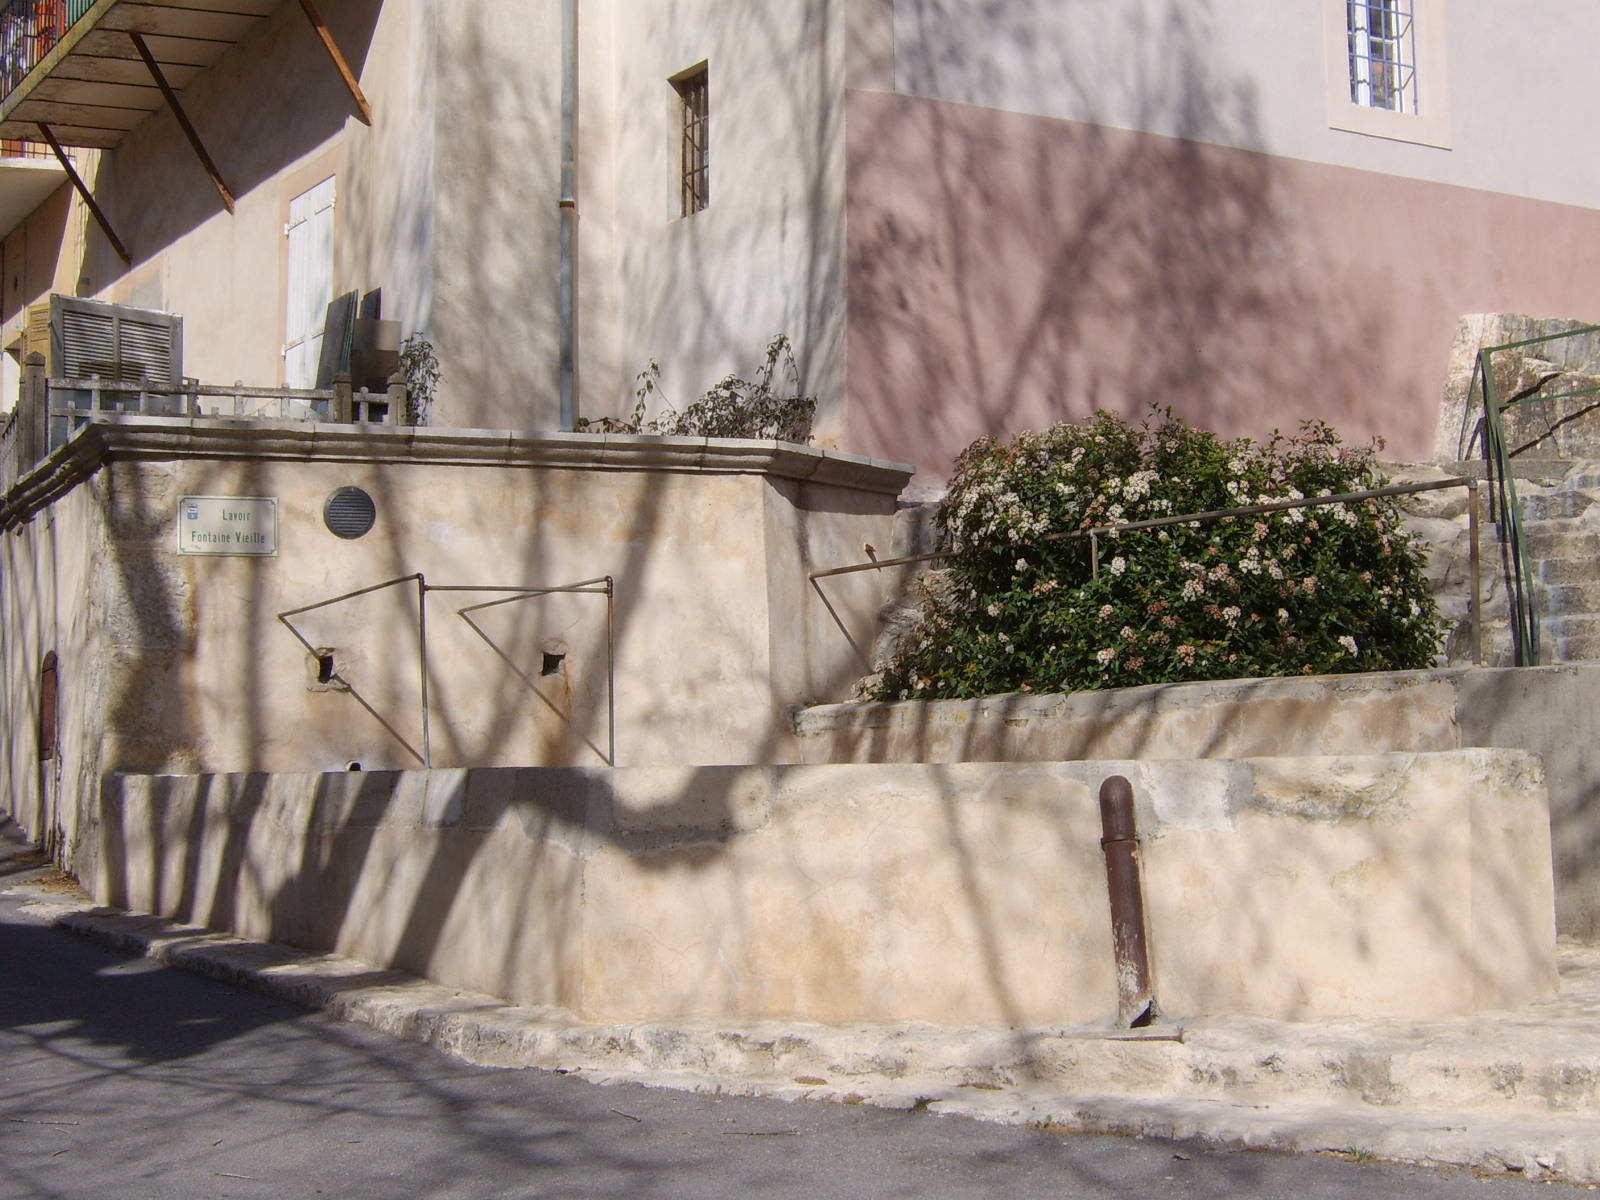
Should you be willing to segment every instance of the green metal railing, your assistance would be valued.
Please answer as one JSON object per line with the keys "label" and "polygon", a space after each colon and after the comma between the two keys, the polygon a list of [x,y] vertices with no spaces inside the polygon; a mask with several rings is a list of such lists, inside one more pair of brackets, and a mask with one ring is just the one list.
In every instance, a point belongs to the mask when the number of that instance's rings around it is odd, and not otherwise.
{"label": "green metal railing", "polygon": [[1553,401],[1600,393],[1600,386],[1544,395],[1539,387],[1502,402],[1498,396],[1493,369],[1493,354],[1598,332],[1600,325],[1585,325],[1568,331],[1480,348],[1468,394],[1469,412],[1474,391],[1481,389],[1484,407],[1483,442],[1486,476],[1491,498],[1491,518],[1500,521],[1502,533],[1502,554],[1506,562],[1514,662],[1518,666],[1540,664],[1540,630],[1538,613],[1531,591],[1532,575],[1511,460],[1529,445],[1512,449],[1506,443],[1502,412],[1529,401]]}

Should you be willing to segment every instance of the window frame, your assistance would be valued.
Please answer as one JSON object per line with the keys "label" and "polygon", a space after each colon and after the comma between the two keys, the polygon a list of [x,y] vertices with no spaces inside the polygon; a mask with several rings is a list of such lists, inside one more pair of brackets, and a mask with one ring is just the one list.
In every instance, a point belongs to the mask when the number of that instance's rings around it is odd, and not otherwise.
{"label": "window frame", "polygon": [[1324,0],[1328,124],[1331,129],[1446,149],[1452,148],[1448,72],[1445,39],[1448,0],[1411,0],[1411,102],[1395,109],[1363,103],[1354,96],[1361,83],[1353,71],[1350,17],[1352,4],[1367,3],[1371,0]]}
{"label": "window frame", "polygon": [[709,208],[709,70],[707,61],[703,61],[669,78],[676,98],[678,206],[679,218],[688,218]]}

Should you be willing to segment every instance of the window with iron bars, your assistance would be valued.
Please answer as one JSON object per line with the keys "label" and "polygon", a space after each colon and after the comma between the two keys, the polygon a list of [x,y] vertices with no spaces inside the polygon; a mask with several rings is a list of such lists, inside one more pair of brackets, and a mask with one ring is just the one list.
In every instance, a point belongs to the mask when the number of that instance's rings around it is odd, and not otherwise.
{"label": "window with iron bars", "polygon": [[703,65],[671,81],[679,99],[680,117],[680,215],[686,217],[707,208],[709,203],[709,101],[708,68]]}
{"label": "window with iron bars", "polygon": [[1351,102],[1359,106],[1413,114],[1418,113],[1413,0],[1347,0],[1350,94]]}

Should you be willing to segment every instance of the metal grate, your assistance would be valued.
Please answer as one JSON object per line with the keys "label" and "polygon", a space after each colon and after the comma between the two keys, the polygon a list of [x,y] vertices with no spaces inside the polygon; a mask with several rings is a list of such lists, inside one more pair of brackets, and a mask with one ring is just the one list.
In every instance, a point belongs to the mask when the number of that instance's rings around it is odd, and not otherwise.
{"label": "metal grate", "polygon": [[375,503],[370,495],[359,487],[345,486],[332,492],[325,503],[324,520],[328,529],[340,538],[348,540],[358,539],[368,533],[374,527],[376,516]]}
{"label": "metal grate", "polygon": [[1351,101],[1357,105],[1413,114],[1418,113],[1413,8],[1414,0],[1347,0],[1347,16]]}
{"label": "metal grate", "polygon": [[680,99],[681,120],[680,155],[681,189],[681,215],[686,217],[707,208],[709,203],[709,102],[708,67],[702,66],[691,73],[671,81]]}

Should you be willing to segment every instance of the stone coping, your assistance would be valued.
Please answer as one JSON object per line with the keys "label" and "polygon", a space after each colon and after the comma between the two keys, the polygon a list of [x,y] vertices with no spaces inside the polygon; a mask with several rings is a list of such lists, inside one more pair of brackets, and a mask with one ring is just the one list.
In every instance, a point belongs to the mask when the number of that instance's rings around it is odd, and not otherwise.
{"label": "stone coping", "polygon": [[[1440,683],[1454,686],[1465,674],[1504,670],[1541,671],[1547,668],[1434,668],[1413,670],[1326,675],[1243,678],[1156,684],[1069,693],[1009,693],[966,699],[840,702],[797,709],[794,714],[795,729],[802,734],[834,730],[915,726],[929,722],[1104,717],[1125,713],[1149,714],[1184,709],[1215,699],[1233,700],[1290,699],[1323,700],[1331,693],[1366,693],[1374,691],[1397,691]],[[1553,671],[1572,666],[1564,663]]]}
{"label": "stone coping", "polygon": [[0,501],[0,529],[13,529],[113,460],[250,459],[270,461],[333,461],[517,468],[549,468],[706,474],[755,474],[898,496],[916,471],[911,465],[774,440],[413,427],[292,421],[96,414],[72,439],[25,473]]}

